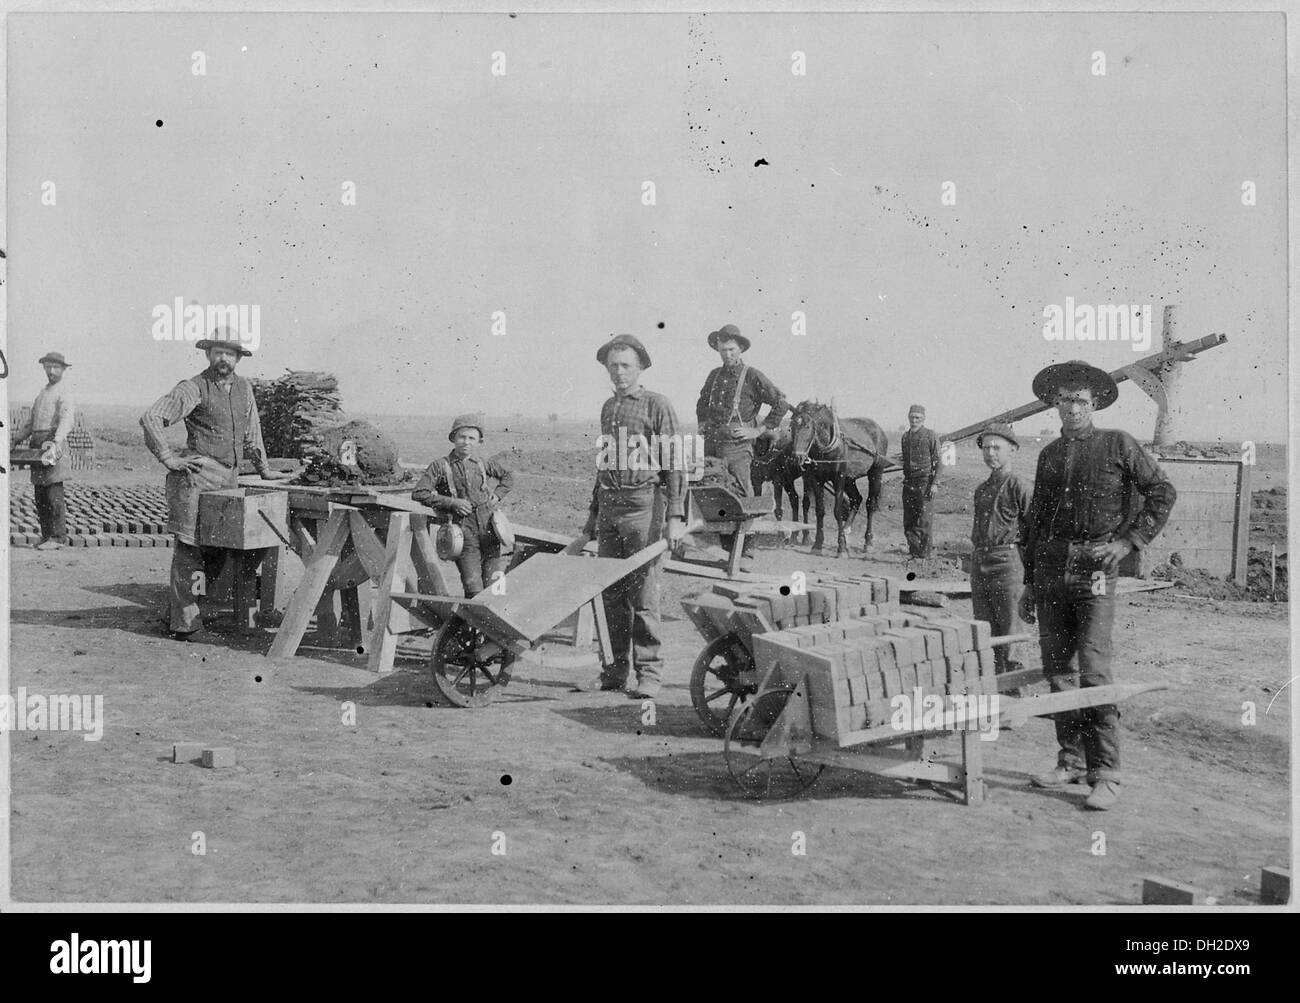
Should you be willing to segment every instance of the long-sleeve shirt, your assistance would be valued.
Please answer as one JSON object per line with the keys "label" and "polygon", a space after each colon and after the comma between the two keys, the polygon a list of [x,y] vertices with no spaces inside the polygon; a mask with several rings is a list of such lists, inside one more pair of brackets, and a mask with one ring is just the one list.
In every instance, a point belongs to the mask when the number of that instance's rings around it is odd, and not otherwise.
{"label": "long-sleeve shirt", "polygon": [[989,477],[976,488],[974,495],[974,516],[971,540],[976,549],[1022,543],[1027,535],[1030,494],[1018,476],[1004,468],[991,472]]}
{"label": "long-sleeve shirt", "polygon": [[[1076,434],[1066,434],[1046,446],[1039,455],[1029,519],[1029,530],[1024,549],[1025,583],[1031,583],[1038,550],[1051,540],[1102,543],[1118,538],[1128,539],[1136,549],[1144,547],[1164,528],[1176,499],[1176,491],[1155,459],[1126,431],[1090,427]],[[1143,506],[1137,513],[1131,512],[1134,491],[1143,497]]]}
{"label": "long-sleeve shirt", "polygon": [[64,379],[59,382],[48,385],[39,392],[33,404],[31,412],[27,419],[15,428],[11,436],[11,441],[16,443],[27,439],[35,432],[53,431],[52,439],[62,447],[75,424],[75,408],[71,393]]}
{"label": "long-sleeve shirt", "polygon": [[[494,459],[481,460],[477,458],[463,460],[453,451],[443,460],[435,461],[427,467],[412,493],[412,500],[432,508],[446,508],[457,499],[468,500],[476,510],[492,506],[494,493],[497,499],[503,498],[514,487],[514,475],[512,471]],[[489,477],[498,482],[494,491],[488,482]],[[452,474],[452,483],[448,483],[447,470]]]}
{"label": "long-sleeve shirt", "polygon": [[[200,404],[201,396],[193,381],[185,379],[152,405],[140,419],[146,444],[155,457],[164,465],[175,456],[175,452],[164,437],[163,429],[188,417]],[[244,456],[252,459],[258,473],[265,476],[270,470],[265,451],[257,408],[251,392],[247,394],[248,410],[244,416],[246,427],[242,445]],[[232,374],[224,380],[214,380],[215,385],[229,394],[236,376]]]}
{"label": "long-sleeve shirt", "polygon": [[901,442],[902,461],[904,480],[911,481],[924,481],[933,486],[938,481],[941,462],[938,438],[932,430],[923,426],[916,429],[910,429],[902,434]]}
{"label": "long-sleeve shirt", "polygon": [[[765,428],[776,429],[791,408],[784,395],[768,377],[755,367],[749,366],[730,368],[723,366],[712,370],[707,377],[697,401],[696,412],[698,427],[701,433],[715,431],[733,422],[754,427],[760,409],[765,404],[771,407],[764,422]],[[736,395],[737,382],[744,372],[738,401]]]}
{"label": "long-sleeve shirt", "polygon": [[665,491],[666,513],[668,517],[684,517],[685,460],[676,415],[667,397],[638,386],[634,390],[611,397],[603,404],[601,414],[602,445],[589,513],[593,519],[599,511],[599,498],[601,490],[636,489],[660,483]]}

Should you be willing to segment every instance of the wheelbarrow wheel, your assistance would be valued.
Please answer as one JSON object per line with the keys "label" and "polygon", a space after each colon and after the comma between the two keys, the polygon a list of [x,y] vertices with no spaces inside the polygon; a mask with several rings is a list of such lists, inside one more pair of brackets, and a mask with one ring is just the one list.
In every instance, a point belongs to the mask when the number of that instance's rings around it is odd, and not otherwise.
{"label": "wheelbarrow wheel", "polygon": [[722,737],[726,735],[729,718],[738,702],[753,694],[755,687],[741,682],[741,673],[753,668],[750,655],[736,634],[727,634],[708,643],[697,658],[692,671],[689,686],[692,703],[700,719],[713,735]]}
{"label": "wheelbarrow wheel", "polygon": [[453,616],[437,634],[430,657],[430,673],[442,699],[453,706],[477,708],[489,705],[510,680],[510,669],[516,657],[515,653],[495,643],[482,632],[458,616]]}
{"label": "wheelbarrow wheel", "polygon": [[798,763],[796,757],[778,750],[760,751],[761,743],[781,713],[794,689],[793,685],[783,685],[764,690],[736,706],[731,714],[724,741],[724,757],[729,773],[746,797],[757,799],[782,799],[796,796],[811,787],[826,768],[820,764]]}

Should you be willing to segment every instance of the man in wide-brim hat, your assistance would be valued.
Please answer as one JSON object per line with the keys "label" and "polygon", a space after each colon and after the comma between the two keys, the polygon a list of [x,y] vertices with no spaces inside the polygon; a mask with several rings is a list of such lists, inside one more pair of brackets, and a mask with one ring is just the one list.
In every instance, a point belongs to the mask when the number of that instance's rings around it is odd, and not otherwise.
{"label": "man in wide-brim hat", "polygon": [[444,457],[436,460],[427,467],[412,494],[413,501],[444,512],[446,520],[461,526],[464,542],[456,563],[466,597],[473,597],[504,575],[509,558],[508,549],[492,528],[492,514],[503,497],[512,490],[514,479],[512,471],[494,458],[483,460],[475,454],[485,437],[483,416],[468,412],[454,418],[448,437],[454,448]]}
{"label": "man in wide-brim hat", "polygon": [[38,360],[46,372],[47,384],[36,397],[29,415],[11,434],[11,447],[27,440],[32,447],[42,449],[42,463],[31,467],[30,474],[42,537],[36,548],[43,550],[59,549],[68,543],[65,492],[64,484],[70,474],[65,443],[75,424],[75,407],[64,374],[69,365],[61,352],[48,352]]}
{"label": "man in wide-brim hat", "polygon": [[[994,423],[987,426],[976,438],[990,476],[975,489],[973,508],[971,578],[972,604],[975,619],[988,621],[994,636],[1018,633],[1017,608],[1023,585],[1024,572],[1019,550],[1026,534],[1030,492],[1010,467],[1011,458],[1020,446],[1010,425]],[[1014,646],[1003,645],[994,650],[996,672],[1003,673],[1022,668]]]}
{"label": "man in wide-brim hat", "polygon": [[[705,455],[720,459],[726,467],[730,489],[741,498],[753,495],[752,469],[755,439],[775,440],[781,421],[791,409],[782,391],[758,368],[746,364],[742,357],[751,347],[751,341],[733,324],[728,323],[708,334],[707,343],[720,357],[721,365],[708,373],[697,401],[696,413],[699,432],[705,437]],[[748,536],[744,546],[744,557],[752,557],[753,537]],[[720,541],[729,550],[735,537],[723,533]],[[770,407],[760,430],[758,416],[764,404]]]}
{"label": "man in wide-brim hat", "polygon": [[[595,356],[604,367],[615,392],[601,408],[601,444],[594,487],[583,535],[597,540],[600,557],[629,558],[664,535],[674,544],[685,535],[684,463],[679,449],[670,447],[661,455],[656,444],[680,444],[676,414],[668,398],[640,386],[641,373],[651,366],[650,355],[639,339],[622,333],[602,344]],[[603,600],[613,659],[596,680],[578,685],[581,690],[622,691],[634,673],[636,681],[628,692],[633,698],[653,698],[659,694],[662,671],[659,581],[661,560],[656,558],[605,590]],[[644,454],[620,448],[622,443],[647,442],[656,462],[646,463]],[[656,494],[661,495],[667,524],[657,522]]]}
{"label": "man in wide-brim hat", "polygon": [[[240,463],[246,457],[252,460],[258,474],[268,480],[288,479],[291,474],[272,471],[268,464],[251,383],[233,372],[239,359],[252,354],[228,326],[214,330],[212,338],[198,341],[194,346],[207,354],[208,366],[199,374],[182,381],[157,401],[139,418],[147,447],[167,469],[166,490],[169,513],[168,530],[175,537],[170,578],[170,609],[167,627],[172,636],[188,640],[203,625],[198,601],[220,574],[227,552],[220,548],[201,548],[197,538],[199,496],[204,491],[236,487]],[[164,428],[183,419],[187,433],[186,445],[176,452],[164,438]]]}
{"label": "man in wide-brim hat", "polygon": [[[1146,547],[1165,525],[1177,494],[1154,458],[1126,431],[1094,428],[1093,412],[1112,405],[1119,393],[1108,373],[1078,360],[1048,366],[1035,377],[1032,387],[1038,399],[1056,405],[1062,424],[1062,437],[1048,444],[1039,455],[1024,550],[1024,591],[1019,612],[1028,623],[1038,622],[1044,673],[1053,691],[1110,684],[1115,592],[1119,562],[1136,548]],[[1117,707],[1104,705],[1054,715],[1059,750],[1056,768],[1033,778],[1034,786],[1056,788],[1083,781],[1092,786],[1085,805],[1098,811],[1112,808],[1118,797],[1121,781]],[[1134,490],[1144,499],[1140,511],[1129,510]]]}

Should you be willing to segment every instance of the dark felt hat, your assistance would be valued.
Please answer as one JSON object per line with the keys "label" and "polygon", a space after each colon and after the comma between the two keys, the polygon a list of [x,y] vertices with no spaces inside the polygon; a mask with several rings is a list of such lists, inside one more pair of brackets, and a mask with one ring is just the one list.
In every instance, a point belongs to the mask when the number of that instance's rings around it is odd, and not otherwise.
{"label": "dark felt hat", "polygon": [[48,352],[37,361],[41,364],[50,363],[60,364],[66,368],[70,366],[66,361],[62,353],[56,352]]}
{"label": "dark felt hat", "polygon": [[210,339],[199,340],[194,344],[197,350],[206,351],[213,347],[220,347],[233,349],[237,351],[241,357],[247,357],[252,355],[252,351],[244,346],[237,333],[228,326],[222,326],[214,330]]}
{"label": "dark felt hat", "polygon": [[737,342],[740,346],[742,354],[752,346],[750,340],[741,334],[737,326],[733,324],[726,324],[719,329],[710,333],[707,340],[710,348],[717,350],[719,341],[728,340]]}
{"label": "dark felt hat", "polygon": [[1063,386],[1084,386],[1091,390],[1094,402],[1094,410],[1102,410],[1112,405],[1118,398],[1118,389],[1114,380],[1105,371],[1080,360],[1072,360],[1051,365],[1043,369],[1033,378],[1032,389],[1036,397],[1048,404],[1054,404],[1057,392]]}
{"label": "dark felt hat", "polygon": [[977,446],[982,449],[984,437],[989,436],[995,436],[1003,438],[1018,448],[1019,444],[1012,428],[1009,424],[1001,423],[991,423],[982,430],[977,437]]}
{"label": "dark felt hat", "polygon": [[605,364],[607,355],[614,349],[620,347],[631,347],[639,357],[643,370],[651,367],[651,359],[643,344],[635,337],[629,334],[619,334],[607,341],[596,353],[596,358],[601,365]]}

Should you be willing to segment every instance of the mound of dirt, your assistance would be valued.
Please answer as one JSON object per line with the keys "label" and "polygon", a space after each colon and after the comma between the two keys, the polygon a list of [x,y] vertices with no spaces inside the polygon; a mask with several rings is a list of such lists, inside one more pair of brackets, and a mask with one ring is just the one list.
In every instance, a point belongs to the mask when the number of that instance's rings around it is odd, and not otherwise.
{"label": "mound of dirt", "polygon": [[[363,420],[352,420],[341,426],[327,430],[321,435],[321,451],[311,456],[306,468],[295,483],[325,486],[364,484],[398,484],[410,479],[410,474],[401,467],[397,449],[391,440],[375,426]],[[342,446],[345,441],[350,441],[355,449],[355,467],[341,463]]]}
{"label": "mound of dirt", "polygon": [[1172,581],[1180,592],[1211,599],[1263,602],[1288,601],[1288,577],[1287,554],[1277,555],[1276,588],[1274,592],[1270,567],[1270,552],[1251,547],[1248,555],[1247,570],[1247,584],[1243,587],[1201,569],[1183,567],[1179,554],[1172,553],[1168,563],[1152,569],[1150,577],[1159,580]]}

